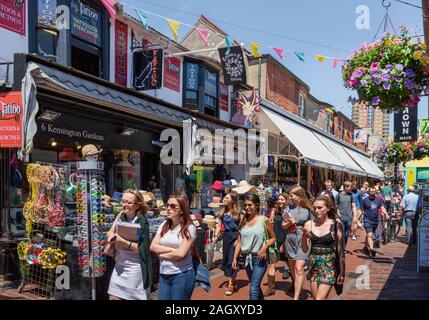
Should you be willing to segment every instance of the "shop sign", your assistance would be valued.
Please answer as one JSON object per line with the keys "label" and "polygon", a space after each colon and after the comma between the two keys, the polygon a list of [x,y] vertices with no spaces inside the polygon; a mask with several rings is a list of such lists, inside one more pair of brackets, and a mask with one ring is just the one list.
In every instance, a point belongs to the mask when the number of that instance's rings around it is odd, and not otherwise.
{"label": "shop sign", "polygon": [[74,130],[69,128],[63,127],[59,127],[54,124],[50,123],[42,122],[39,127],[42,133],[46,133],[50,135],[64,136],[71,139],[76,138],[80,138],[92,140],[99,142],[106,140],[104,136],[95,132],[91,130]]}
{"label": "shop sign", "polygon": [[240,124],[245,126],[245,128],[254,128],[256,123],[257,115],[260,111],[260,100],[257,96],[255,89],[252,91],[238,91],[236,101],[237,112],[231,119],[232,122]]}
{"label": "shop sign", "polygon": [[354,132],[354,143],[361,143],[366,144],[368,140],[368,132],[367,130],[363,130],[355,129]]}
{"label": "shop sign", "polygon": [[213,97],[217,97],[217,73],[211,71],[206,69],[205,72],[205,81],[204,92],[208,95]]}
{"label": "shop sign", "polygon": [[[246,76],[246,70],[242,46],[235,46],[230,48],[224,47],[218,49],[223,70],[224,80],[226,85],[246,84],[247,81]],[[230,51],[227,53],[228,49]]]}
{"label": "shop sign", "polygon": [[25,0],[13,0],[15,1],[7,0],[0,0],[0,27],[17,33],[25,36],[26,32],[25,28],[26,14],[26,10],[25,6],[26,4]]}
{"label": "shop sign", "polygon": [[177,92],[180,92],[180,69],[181,63],[180,59],[179,59],[175,57],[165,57],[164,60],[164,87],[165,87]]}
{"label": "shop sign", "polygon": [[418,269],[421,267],[429,267],[429,213],[427,210],[422,216],[419,221],[418,234],[419,243],[418,250]]}
{"label": "shop sign", "polygon": [[162,86],[162,67],[163,51],[160,49],[154,49],[156,50],[141,51],[133,53],[134,79],[133,86],[138,90],[148,90],[157,89]]}
{"label": "shop sign", "polygon": [[83,3],[78,0],[72,0],[71,5],[71,34],[77,37],[87,41],[98,46],[101,46],[101,12]]}
{"label": "shop sign", "polygon": [[194,63],[187,63],[186,66],[186,89],[194,90],[198,90],[199,82],[198,75],[199,77],[199,65]]}
{"label": "shop sign", "polygon": [[417,121],[418,109],[417,105],[412,107],[407,107],[398,112],[394,114],[394,142],[417,141]]}
{"label": "shop sign", "polygon": [[8,93],[0,93],[0,148],[22,148],[22,117],[23,113],[21,92],[12,92]]}
{"label": "shop sign", "polygon": [[220,109],[223,111],[227,112],[229,111],[228,104],[228,86],[223,83],[220,83]]}
{"label": "shop sign", "polygon": [[56,28],[56,16],[57,0],[38,0],[38,26],[44,28]]}
{"label": "shop sign", "polygon": [[127,87],[127,81],[128,45],[128,25],[118,20],[115,20],[115,83]]}

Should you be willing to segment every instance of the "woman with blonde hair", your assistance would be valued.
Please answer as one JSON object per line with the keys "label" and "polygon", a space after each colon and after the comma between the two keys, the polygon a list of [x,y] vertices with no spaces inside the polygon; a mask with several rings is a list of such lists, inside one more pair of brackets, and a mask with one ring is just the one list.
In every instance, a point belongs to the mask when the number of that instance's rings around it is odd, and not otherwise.
{"label": "woman with blonde hair", "polygon": [[283,216],[284,220],[281,226],[288,231],[286,238],[286,250],[290,271],[293,279],[294,291],[294,299],[298,301],[303,286],[304,278],[304,268],[309,255],[308,253],[304,253],[301,247],[302,230],[304,225],[311,217],[313,211],[313,207],[304,190],[300,185],[295,185],[289,191],[292,202],[296,207]]}
{"label": "woman with blonde hair", "polygon": [[[118,300],[122,299],[129,300],[149,300],[152,277],[152,266],[151,257],[149,249],[150,244],[149,223],[145,214],[149,210],[144,201],[140,191],[128,189],[124,192],[121,203],[123,209],[119,214],[108,233],[108,243],[115,246],[116,251],[115,258],[116,263],[110,281],[108,292],[110,296],[110,300]],[[140,225],[140,233],[137,239],[123,239],[117,232],[117,227],[119,222],[126,222]]]}
{"label": "woman with blonde hair", "polygon": [[215,236],[215,241],[217,242],[221,235],[221,226],[224,225],[223,242],[223,265],[224,275],[228,278],[228,283],[225,294],[230,297],[237,289],[235,281],[237,270],[232,268],[232,263],[234,256],[234,245],[238,237],[238,233],[244,220],[244,215],[241,213],[238,196],[237,192],[230,192],[223,198],[223,206],[219,212],[219,220],[216,227]]}
{"label": "woman with blonde hair", "polygon": [[316,300],[326,300],[334,285],[342,286],[344,282],[345,270],[345,258],[344,254],[345,250],[343,243],[344,233],[342,221],[337,216],[336,208],[329,195],[320,196],[314,201],[315,213],[314,221],[307,221],[304,226],[302,240],[302,248],[304,252],[310,251],[310,266],[307,278],[310,282],[312,297]]}

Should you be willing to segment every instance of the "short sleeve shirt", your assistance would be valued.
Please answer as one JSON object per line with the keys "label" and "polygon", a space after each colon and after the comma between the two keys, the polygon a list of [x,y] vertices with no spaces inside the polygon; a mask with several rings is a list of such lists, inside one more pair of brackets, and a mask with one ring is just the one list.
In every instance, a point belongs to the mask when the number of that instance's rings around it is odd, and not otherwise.
{"label": "short sleeve shirt", "polygon": [[[173,260],[161,259],[160,264],[160,274],[176,274],[185,272],[193,268],[191,252],[188,253],[183,259],[179,260]],[[183,240],[181,233],[181,229],[174,231],[170,230],[166,233],[160,238],[160,245],[177,249],[179,248]],[[192,224],[188,226],[189,235],[192,239],[196,240],[196,227]],[[165,220],[159,227],[156,234],[161,234],[162,229],[165,223]]]}
{"label": "short sleeve shirt", "polygon": [[383,202],[378,198],[377,197],[371,200],[368,196],[366,198],[362,200],[362,208],[361,208],[364,212],[364,219],[368,220],[372,222],[378,222],[378,210],[383,206]]}

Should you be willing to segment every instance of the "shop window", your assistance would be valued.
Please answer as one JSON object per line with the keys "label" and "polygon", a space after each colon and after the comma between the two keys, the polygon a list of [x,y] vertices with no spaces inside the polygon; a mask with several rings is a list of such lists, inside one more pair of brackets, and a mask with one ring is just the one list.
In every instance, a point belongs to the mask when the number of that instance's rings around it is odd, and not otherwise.
{"label": "shop window", "polygon": [[72,62],[72,67],[76,69],[87,73],[96,76],[100,76],[100,57],[97,55],[81,49],[77,47],[72,46],[71,52]]}
{"label": "shop window", "polygon": [[139,151],[130,150],[126,149],[121,150],[114,150],[114,163],[113,172],[114,176],[113,185],[114,191],[120,191],[122,192],[127,189],[134,189],[141,190],[141,159]]}
{"label": "shop window", "polygon": [[56,55],[57,39],[58,33],[55,31],[39,28],[38,31],[38,54],[44,57],[51,59],[56,59]]}

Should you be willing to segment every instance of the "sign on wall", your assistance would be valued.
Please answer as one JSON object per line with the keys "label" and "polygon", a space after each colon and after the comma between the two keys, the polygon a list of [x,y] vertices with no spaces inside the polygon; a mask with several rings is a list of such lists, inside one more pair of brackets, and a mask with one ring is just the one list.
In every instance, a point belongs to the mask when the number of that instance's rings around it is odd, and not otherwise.
{"label": "sign on wall", "polygon": [[115,20],[115,83],[127,87],[127,68],[128,58],[127,60],[128,54],[128,25],[118,20]]}
{"label": "sign on wall", "polygon": [[0,0],[0,27],[17,33],[21,35],[26,35],[26,27],[25,23],[26,19],[26,0],[13,0],[15,1],[7,0]]}
{"label": "sign on wall", "polygon": [[57,0],[38,0],[38,20],[37,22],[39,27],[46,28],[56,28],[56,16]]}
{"label": "sign on wall", "polygon": [[223,111],[227,112],[229,111],[228,104],[228,86],[223,83],[220,83],[220,109]]}
{"label": "sign on wall", "polygon": [[394,142],[414,141],[418,140],[417,139],[417,121],[418,109],[417,105],[413,107],[407,107],[403,109],[394,115]]}
{"label": "sign on wall", "polygon": [[246,84],[247,81],[246,76],[246,70],[242,47],[240,46],[229,47],[230,51],[227,55],[227,47],[220,48],[218,49],[220,57],[223,70],[225,84],[229,85],[240,84]]}
{"label": "sign on wall", "polygon": [[22,117],[23,113],[21,92],[11,92],[7,93],[0,93],[0,148],[22,148]]}
{"label": "sign on wall", "polygon": [[180,92],[180,69],[181,63],[180,59],[179,59],[175,57],[164,57],[164,87],[165,87],[177,92]]}
{"label": "sign on wall", "polygon": [[231,121],[245,126],[245,128],[254,128],[257,118],[257,116],[260,111],[260,100],[257,96],[255,88],[253,91],[237,91],[237,96],[236,100],[237,112],[231,119]]}
{"label": "sign on wall", "polygon": [[133,55],[134,78],[133,85],[137,90],[146,90],[157,89],[162,86],[162,67],[163,51],[160,49],[151,50],[136,52]]}
{"label": "sign on wall", "polygon": [[199,82],[199,65],[194,63],[187,63],[186,66],[186,89],[194,90],[198,90]]}
{"label": "sign on wall", "polygon": [[72,35],[89,42],[100,47],[101,43],[101,13],[100,11],[77,0],[72,0],[71,5],[71,33]]}
{"label": "sign on wall", "polygon": [[363,129],[355,129],[354,132],[354,143],[360,143],[367,144],[368,140],[368,134],[367,130]]}

